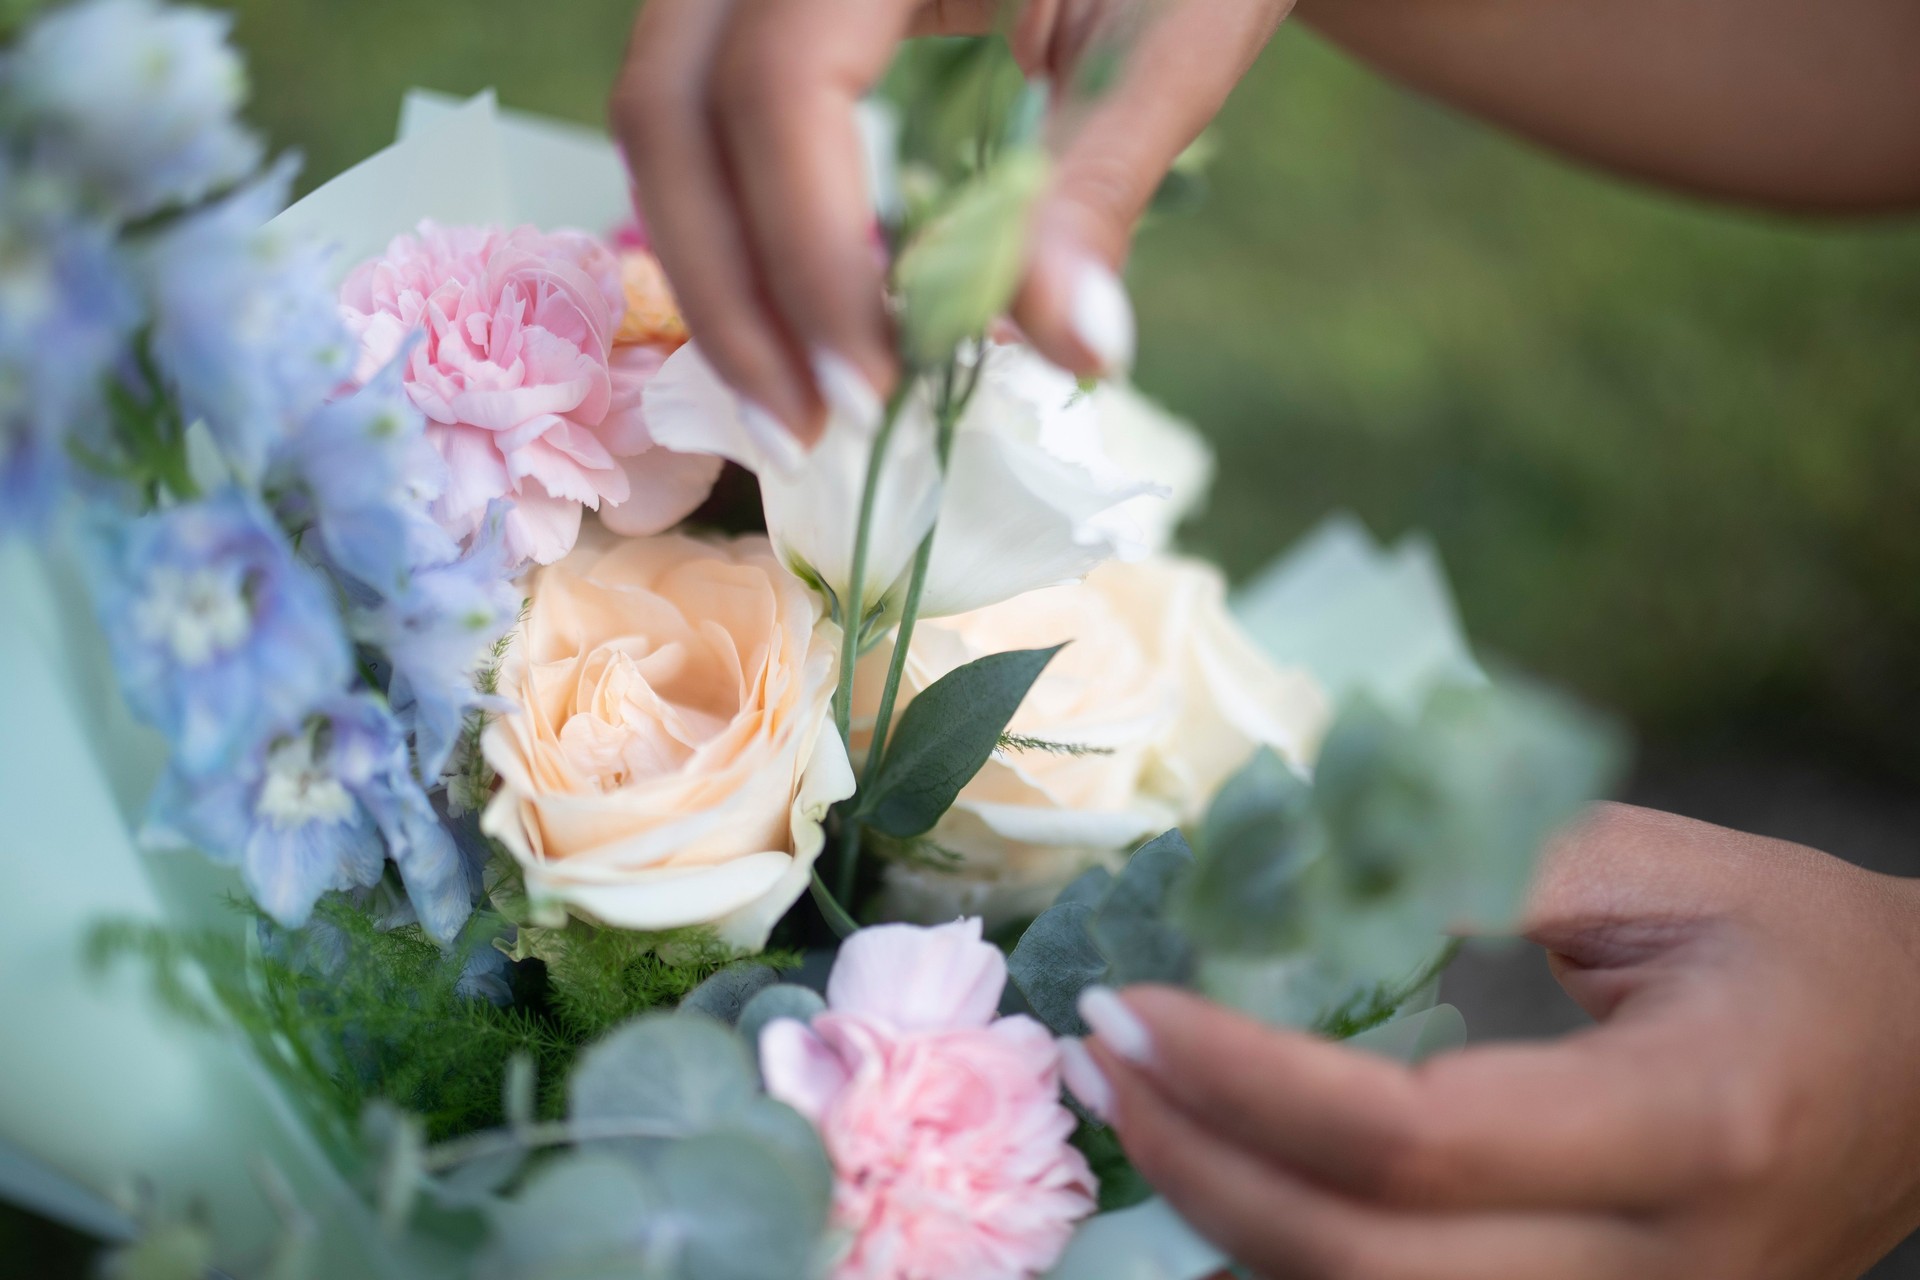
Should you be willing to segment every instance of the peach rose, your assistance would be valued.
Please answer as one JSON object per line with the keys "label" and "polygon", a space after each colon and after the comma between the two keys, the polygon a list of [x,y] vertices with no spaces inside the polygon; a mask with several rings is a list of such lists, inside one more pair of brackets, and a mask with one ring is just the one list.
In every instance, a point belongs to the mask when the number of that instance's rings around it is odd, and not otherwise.
{"label": "peach rose", "polygon": [[764,537],[711,542],[673,535],[619,541],[589,533],[567,557],[530,577],[530,608],[503,661],[498,692],[515,706],[488,726],[482,748],[501,783],[481,822],[520,861],[531,898],[607,925],[647,931],[712,924],[731,945],[754,949],[804,889],[824,841],[821,822],[830,804],[851,794],[855,783],[829,713],[837,662],[838,630],[822,620],[815,596],[781,567]]}
{"label": "peach rose", "polygon": [[[1077,755],[1034,748],[996,752],[933,831],[924,857],[889,867],[886,912],[892,918],[933,922],[978,913],[994,924],[1043,910],[1066,883],[1090,865],[1111,865],[1138,842],[1199,818],[1225,781],[1263,746],[1302,768],[1312,760],[1331,713],[1328,698],[1310,674],[1276,665],[1244,634],[1227,609],[1224,579],[1215,567],[1199,560],[1164,555],[1098,566],[1083,582],[1028,593],[971,613],[920,623],[906,670],[903,699],[961,665],[991,653],[1066,644],[1039,678],[1008,727],[1012,734],[1077,750]],[[862,664],[856,704],[872,713],[887,653],[884,646]]]}

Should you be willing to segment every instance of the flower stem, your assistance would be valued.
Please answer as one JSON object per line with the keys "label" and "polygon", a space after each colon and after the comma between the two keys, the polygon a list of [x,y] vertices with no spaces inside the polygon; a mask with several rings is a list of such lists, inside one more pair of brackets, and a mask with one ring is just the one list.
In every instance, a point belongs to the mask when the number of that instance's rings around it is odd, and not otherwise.
{"label": "flower stem", "polygon": [[[836,935],[843,939],[852,935],[859,927],[858,923],[828,888],[816,868],[812,873],[810,888],[812,897]],[[851,847],[857,857],[857,842]],[[853,865],[850,858],[846,865]],[[859,831],[857,825],[852,830]]]}
{"label": "flower stem", "polygon": [[[861,779],[863,787],[875,777],[884,753],[926,582],[938,523],[927,532],[916,551],[867,755]],[[936,410],[938,467],[944,482],[955,425],[977,383],[978,371],[956,399],[957,358],[947,363]],[[850,900],[855,888],[863,825],[852,817],[843,841],[838,871],[838,884],[841,900]]]}
{"label": "flower stem", "polygon": [[863,637],[865,618],[864,584],[878,487],[887,448],[914,380],[910,371],[904,374],[888,402],[871,447],[857,524],[851,576],[841,608],[842,647],[840,676],[834,697],[835,723],[847,748],[852,751],[851,710],[854,676]]}

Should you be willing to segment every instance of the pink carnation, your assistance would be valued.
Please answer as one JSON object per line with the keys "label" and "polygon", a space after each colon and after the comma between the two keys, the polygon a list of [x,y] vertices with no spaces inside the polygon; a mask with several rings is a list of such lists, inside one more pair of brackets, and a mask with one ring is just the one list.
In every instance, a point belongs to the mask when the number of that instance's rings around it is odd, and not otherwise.
{"label": "pink carnation", "polygon": [[405,379],[408,395],[428,420],[427,434],[447,463],[451,478],[433,513],[456,538],[471,539],[496,499],[512,499],[505,522],[508,548],[516,557],[551,564],[573,547],[585,507],[597,508],[616,532],[646,535],[672,526],[703,502],[719,471],[718,459],[670,453],[654,445],[641,412],[641,391],[665,357],[658,348],[614,344],[625,305],[618,260],[609,249],[582,233],[443,226],[425,221],[416,234],[395,238],[384,256],[355,269],[342,288],[342,314],[360,346],[355,378],[362,383],[408,349]]}
{"label": "pink carnation", "polygon": [[1075,1224],[1095,1209],[1095,1180],[1083,1156],[1067,1142],[1076,1120],[1060,1103],[1058,1046],[1046,1029],[1028,1017],[995,1018],[1007,971],[1000,950],[982,941],[978,919],[933,928],[890,925],[861,930],[843,945],[828,985],[828,1009],[807,1025],[788,1019],[769,1024],[761,1035],[760,1057],[769,1092],[809,1118],[819,1130],[836,1172],[834,1219],[852,1237],[834,1280],[1021,1280],[1049,1269],[1070,1240]]}

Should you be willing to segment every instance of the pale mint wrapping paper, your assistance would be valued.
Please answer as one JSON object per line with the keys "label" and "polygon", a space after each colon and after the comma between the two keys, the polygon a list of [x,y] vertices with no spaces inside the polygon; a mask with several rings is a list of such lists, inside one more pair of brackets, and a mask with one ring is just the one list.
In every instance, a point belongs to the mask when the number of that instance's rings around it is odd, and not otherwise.
{"label": "pale mint wrapping paper", "polygon": [[[136,965],[103,978],[87,968],[82,950],[92,927],[104,920],[225,921],[239,929],[240,919],[217,904],[225,879],[200,858],[152,858],[136,849],[133,834],[159,759],[157,742],[130,720],[118,698],[102,638],[79,598],[72,575],[16,545],[0,548],[0,688],[0,857],[10,897],[0,945],[0,1194],[113,1238],[132,1229],[131,1210],[145,1201],[163,1215],[204,1207],[217,1233],[222,1263],[239,1269],[267,1255],[284,1228],[263,1189],[262,1174],[282,1178],[321,1226],[365,1218],[354,1197],[240,1038],[191,1030],[154,1005]],[[398,1274],[358,1248],[359,1231],[327,1230],[321,1274],[381,1276]]]}

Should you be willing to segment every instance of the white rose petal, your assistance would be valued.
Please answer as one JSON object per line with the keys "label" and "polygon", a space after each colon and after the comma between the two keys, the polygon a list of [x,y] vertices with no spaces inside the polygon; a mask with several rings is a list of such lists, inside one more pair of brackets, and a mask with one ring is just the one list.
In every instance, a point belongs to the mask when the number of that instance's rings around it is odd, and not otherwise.
{"label": "white rose petal", "polygon": [[[1135,475],[1106,451],[1101,401],[1083,407],[1078,387],[1024,348],[996,347],[988,349],[981,385],[958,425],[944,487],[937,466],[932,398],[924,387],[908,399],[893,433],[878,489],[862,595],[863,611],[899,606],[915,551],[937,515],[940,525],[922,604],[922,616],[934,617],[977,609],[1034,589],[1075,580],[1114,554],[1138,555],[1154,549],[1179,517],[1155,511],[1174,491],[1154,475]],[[769,530],[784,562],[843,601],[848,595],[860,505],[875,424],[832,414],[819,441],[797,470],[785,471],[757,445],[741,419],[741,404],[692,343],[671,356],[646,392],[645,411],[655,441],[674,451],[715,453],[757,472]],[[1163,457],[1189,490],[1205,467],[1185,445],[1144,444],[1137,424],[1122,424],[1113,433],[1135,464],[1150,467]]]}
{"label": "white rose petal", "polygon": [[[1330,716],[1330,704],[1317,682],[1303,670],[1274,665],[1241,631],[1226,609],[1224,580],[1213,565],[1169,556],[1102,564],[1082,582],[1031,592],[967,614],[922,623],[906,668],[907,697],[962,664],[990,653],[1068,643],[1040,677],[1008,727],[1015,734],[1081,751],[1075,754],[1032,749],[998,752],[961,793],[953,809],[934,829],[921,856],[889,868],[886,908],[903,917],[932,923],[959,914],[982,914],[993,924],[1042,910],[1068,881],[1090,865],[1113,865],[1141,841],[1201,816],[1221,786],[1258,748],[1270,748],[1300,769],[1310,765]],[[866,658],[855,698],[869,717],[879,683],[873,672],[891,656],[882,648]]]}

